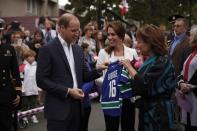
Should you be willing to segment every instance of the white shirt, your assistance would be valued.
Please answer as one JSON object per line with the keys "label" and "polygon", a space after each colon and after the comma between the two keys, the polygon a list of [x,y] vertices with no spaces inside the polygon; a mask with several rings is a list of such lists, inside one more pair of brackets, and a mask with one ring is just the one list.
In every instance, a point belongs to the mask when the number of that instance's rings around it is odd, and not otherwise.
{"label": "white shirt", "polygon": [[27,62],[24,69],[24,81],[22,87],[22,91],[24,95],[25,96],[38,95],[38,89],[36,81],[36,72],[37,64],[35,61],[31,64],[30,64]]}
{"label": "white shirt", "polygon": [[105,62],[109,62],[109,63],[119,60],[129,59],[131,62],[134,58],[137,59],[138,57],[136,50],[132,48],[127,48],[129,47],[124,46],[124,56],[114,56],[114,51],[111,51],[113,52],[109,55],[105,50],[106,49],[102,49],[99,51],[98,58],[96,66],[98,67],[99,65],[104,63]]}
{"label": "white shirt", "polygon": [[77,88],[78,86],[76,75],[75,64],[73,53],[72,46],[70,46],[74,43],[70,43],[69,46],[69,48],[67,43],[60,35],[59,33],[58,36],[58,37],[62,45],[66,56],[70,67],[73,80],[73,88]]}
{"label": "white shirt", "polygon": [[[138,59],[138,56],[136,50],[132,48],[127,48],[129,47],[124,46],[124,56],[116,56],[115,57],[114,52],[113,50],[111,54],[109,54],[104,50],[106,49],[101,49],[99,52],[97,61],[96,66],[97,67],[105,62],[109,62],[109,63],[119,60],[129,59],[131,62],[134,58],[137,59]],[[104,77],[106,72],[108,71],[106,70],[104,70],[103,73],[103,77]]]}

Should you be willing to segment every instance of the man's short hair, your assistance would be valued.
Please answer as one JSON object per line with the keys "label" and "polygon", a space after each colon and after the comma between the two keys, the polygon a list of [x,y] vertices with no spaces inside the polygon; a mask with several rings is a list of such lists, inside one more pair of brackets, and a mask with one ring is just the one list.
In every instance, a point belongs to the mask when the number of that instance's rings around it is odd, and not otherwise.
{"label": "man's short hair", "polygon": [[69,21],[70,23],[71,19],[76,18],[78,18],[74,16],[74,15],[70,13],[66,13],[64,14],[60,17],[60,18],[58,22],[58,26],[61,27],[59,26],[64,26],[66,29],[69,25]]}
{"label": "man's short hair", "polygon": [[185,24],[184,25],[186,28],[187,29],[189,25],[187,19],[185,18],[179,18],[175,20],[175,22],[177,21],[181,21]]}

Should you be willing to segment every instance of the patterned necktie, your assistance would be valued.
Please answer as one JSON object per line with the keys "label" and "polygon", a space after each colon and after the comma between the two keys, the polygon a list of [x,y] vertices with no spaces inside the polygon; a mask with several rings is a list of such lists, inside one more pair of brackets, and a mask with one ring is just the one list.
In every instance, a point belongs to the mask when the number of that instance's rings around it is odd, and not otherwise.
{"label": "patterned necktie", "polygon": [[47,33],[46,31],[46,40],[47,44],[51,39],[51,35],[49,30]]}

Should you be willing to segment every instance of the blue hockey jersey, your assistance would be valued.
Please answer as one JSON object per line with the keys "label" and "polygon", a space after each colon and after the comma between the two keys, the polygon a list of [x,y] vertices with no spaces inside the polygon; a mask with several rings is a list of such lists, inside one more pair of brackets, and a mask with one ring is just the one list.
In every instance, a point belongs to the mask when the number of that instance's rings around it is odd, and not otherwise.
{"label": "blue hockey jersey", "polygon": [[123,67],[124,66],[120,65],[118,61],[111,63],[108,67],[102,86],[101,93],[101,104],[104,114],[112,116],[120,116],[121,113],[122,99],[127,98],[131,98],[131,90],[129,81],[129,77],[127,77]]}

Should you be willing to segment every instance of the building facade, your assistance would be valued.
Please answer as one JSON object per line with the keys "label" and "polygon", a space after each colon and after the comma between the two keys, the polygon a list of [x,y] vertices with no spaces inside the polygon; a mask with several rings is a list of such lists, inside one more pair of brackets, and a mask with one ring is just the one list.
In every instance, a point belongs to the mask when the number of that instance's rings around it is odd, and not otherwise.
{"label": "building facade", "polygon": [[31,32],[31,33],[36,30],[36,25],[40,16],[58,17],[59,15],[59,9],[58,0],[0,0],[0,18],[3,18],[6,22],[7,24],[12,22],[16,20],[20,22],[23,27],[25,27],[25,29],[29,29]]}
{"label": "building facade", "polygon": [[32,16],[52,16],[54,17],[59,15],[58,8],[58,0],[0,0],[0,17],[9,17]]}

